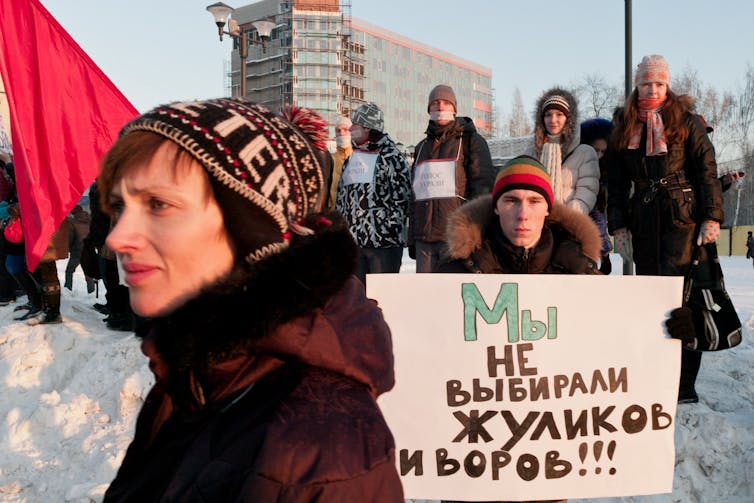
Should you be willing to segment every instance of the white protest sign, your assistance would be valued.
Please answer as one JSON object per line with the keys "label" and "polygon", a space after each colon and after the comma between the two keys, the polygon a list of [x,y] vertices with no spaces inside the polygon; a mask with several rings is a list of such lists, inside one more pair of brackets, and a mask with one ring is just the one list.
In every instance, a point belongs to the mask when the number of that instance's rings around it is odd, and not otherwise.
{"label": "white protest sign", "polygon": [[341,176],[343,180],[343,185],[346,186],[357,184],[368,184],[373,183],[376,164],[378,158],[379,152],[359,151],[354,151],[348,159]]}
{"label": "white protest sign", "polygon": [[468,501],[608,497],[671,492],[675,459],[674,424],[680,366],[680,343],[667,337],[663,324],[670,310],[680,304],[682,278],[637,276],[485,275],[430,274],[414,275],[368,275],[368,296],[377,300],[392,331],[397,386],[378,400],[396,440],[397,463],[407,498],[464,500]]}
{"label": "white protest sign", "polygon": [[413,189],[416,201],[444,198],[452,198],[456,196],[456,183],[455,179],[456,171],[456,159],[434,159],[421,162],[416,165],[414,171]]}

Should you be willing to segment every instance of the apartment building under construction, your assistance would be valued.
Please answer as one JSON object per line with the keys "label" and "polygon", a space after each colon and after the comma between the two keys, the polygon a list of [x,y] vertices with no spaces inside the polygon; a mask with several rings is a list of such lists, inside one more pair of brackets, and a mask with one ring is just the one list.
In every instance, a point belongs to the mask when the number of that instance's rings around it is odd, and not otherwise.
{"label": "apartment building under construction", "polygon": [[[247,33],[250,40],[246,62],[246,93],[248,98],[276,110],[287,104],[294,104],[316,110],[332,125],[341,114],[347,116],[362,102],[376,102],[385,112],[386,129],[395,140],[409,146],[421,139],[428,120],[426,99],[432,87],[440,83],[450,84],[456,92],[459,107],[458,114],[472,118],[482,135],[491,135],[492,108],[491,69],[421,43],[351,16],[351,0],[263,0],[234,10],[233,17]],[[229,83],[231,94],[238,95],[240,90],[241,63],[237,49],[233,50]],[[273,21],[274,27],[263,48],[258,32],[250,23],[259,20]]]}

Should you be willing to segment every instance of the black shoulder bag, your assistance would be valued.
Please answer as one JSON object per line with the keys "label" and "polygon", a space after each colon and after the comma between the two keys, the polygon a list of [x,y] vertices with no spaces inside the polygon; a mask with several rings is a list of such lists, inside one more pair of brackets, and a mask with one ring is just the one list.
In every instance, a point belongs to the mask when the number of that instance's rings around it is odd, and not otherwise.
{"label": "black shoulder bag", "polygon": [[691,264],[685,277],[683,305],[689,307],[691,311],[695,334],[694,340],[685,345],[686,349],[701,351],[716,351],[734,347],[741,343],[742,337],[742,326],[739,318],[725,287],[716,244],[705,245],[712,279],[711,288],[702,288],[697,285],[697,274],[701,247],[695,245]]}

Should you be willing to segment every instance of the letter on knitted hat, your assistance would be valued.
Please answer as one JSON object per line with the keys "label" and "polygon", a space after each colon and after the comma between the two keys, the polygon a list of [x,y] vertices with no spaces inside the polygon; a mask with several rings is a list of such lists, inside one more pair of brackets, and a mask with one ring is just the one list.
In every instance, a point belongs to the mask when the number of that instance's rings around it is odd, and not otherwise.
{"label": "letter on knitted hat", "polygon": [[127,124],[121,134],[137,131],[149,131],[165,137],[193,156],[207,171],[217,201],[223,213],[225,224],[237,250],[250,263],[280,251],[287,246],[285,236],[291,224],[317,209],[320,201],[324,179],[321,165],[312,143],[299,129],[260,105],[238,99],[216,99],[205,101],[174,103],[157,107]]}

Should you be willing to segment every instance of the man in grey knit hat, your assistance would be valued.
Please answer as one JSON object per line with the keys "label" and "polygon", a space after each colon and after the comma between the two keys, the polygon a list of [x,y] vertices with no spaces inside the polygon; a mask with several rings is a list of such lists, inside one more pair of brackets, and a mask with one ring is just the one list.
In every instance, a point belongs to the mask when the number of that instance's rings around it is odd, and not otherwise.
{"label": "man in grey knit hat", "polygon": [[338,188],[336,201],[337,209],[346,219],[360,249],[360,256],[356,274],[365,284],[367,273],[397,273],[400,269],[405,240],[410,194],[410,171],[406,160],[393,141],[384,131],[384,116],[382,111],[375,103],[367,103],[359,106],[352,115],[351,138],[355,148],[344,164]]}
{"label": "man in grey knit hat", "polygon": [[447,85],[436,85],[429,94],[427,110],[430,116],[425,138],[418,143],[415,149],[412,173],[412,199],[409,211],[409,229],[408,244],[410,256],[416,259],[416,273],[431,272],[439,262],[445,245],[445,234],[448,216],[464,202],[482,194],[491,192],[495,175],[488,146],[486,142],[477,131],[471,119],[467,117],[457,117],[457,101],[453,89]]}

